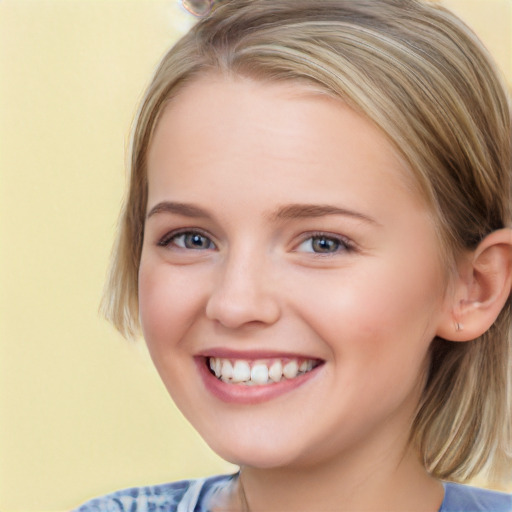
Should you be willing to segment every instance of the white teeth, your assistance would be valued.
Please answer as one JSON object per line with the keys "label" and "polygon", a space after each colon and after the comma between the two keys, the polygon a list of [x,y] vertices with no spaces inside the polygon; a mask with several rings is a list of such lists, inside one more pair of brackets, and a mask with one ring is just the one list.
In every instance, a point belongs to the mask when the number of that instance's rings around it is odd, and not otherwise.
{"label": "white teeth", "polygon": [[225,382],[249,385],[263,385],[276,383],[286,379],[293,379],[300,375],[312,370],[316,365],[313,360],[302,360],[299,365],[299,360],[295,359],[287,359],[285,363],[278,359],[262,360],[251,363],[246,360],[233,360],[221,358],[209,358],[209,366],[212,372],[220,379]]}
{"label": "white teeth", "polygon": [[269,370],[269,376],[271,380],[275,382],[279,382],[281,380],[282,374],[282,363],[279,361],[275,361],[271,366]]}
{"label": "white teeth", "polygon": [[261,363],[256,363],[251,369],[251,381],[257,384],[264,384],[268,383],[269,374],[269,370],[267,366]]}
{"label": "white teeth", "polygon": [[217,358],[215,358],[215,367],[214,371],[217,377],[219,377],[221,376],[222,368],[222,363],[221,359]]}
{"label": "white teeth", "polygon": [[283,374],[287,379],[291,379],[296,377],[298,373],[298,369],[299,370],[297,361],[293,361],[288,362],[283,368]]}
{"label": "white teeth", "polygon": [[251,370],[248,362],[241,360],[237,360],[234,365],[233,370],[233,375],[232,377],[233,381],[238,383],[241,382],[249,381],[251,377]]}
{"label": "white teeth", "polygon": [[229,380],[233,378],[234,371],[231,362],[228,360],[224,360],[221,364],[221,368],[220,372],[223,380]]}

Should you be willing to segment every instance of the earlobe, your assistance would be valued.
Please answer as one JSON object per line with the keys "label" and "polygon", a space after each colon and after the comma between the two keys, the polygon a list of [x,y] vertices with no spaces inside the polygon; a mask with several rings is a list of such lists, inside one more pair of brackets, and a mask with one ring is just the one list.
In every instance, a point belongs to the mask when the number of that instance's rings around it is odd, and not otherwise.
{"label": "earlobe", "polygon": [[451,341],[469,341],[479,337],[489,329],[500,313],[510,295],[512,286],[512,229],[502,229],[489,234],[468,257],[459,265],[459,274],[454,290],[447,308],[447,314],[437,333],[438,336]]}

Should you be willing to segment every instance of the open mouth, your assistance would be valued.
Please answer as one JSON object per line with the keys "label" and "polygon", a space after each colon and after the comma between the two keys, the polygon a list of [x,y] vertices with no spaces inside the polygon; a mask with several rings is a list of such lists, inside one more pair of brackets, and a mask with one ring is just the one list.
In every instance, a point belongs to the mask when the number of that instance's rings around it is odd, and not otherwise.
{"label": "open mouth", "polygon": [[206,363],[211,374],[226,383],[239,384],[247,386],[275,384],[287,380],[292,380],[300,376],[310,372],[322,364],[322,360],[299,358],[279,358],[261,359],[252,361],[241,359],[232,359],[216,357],[206,357]]}

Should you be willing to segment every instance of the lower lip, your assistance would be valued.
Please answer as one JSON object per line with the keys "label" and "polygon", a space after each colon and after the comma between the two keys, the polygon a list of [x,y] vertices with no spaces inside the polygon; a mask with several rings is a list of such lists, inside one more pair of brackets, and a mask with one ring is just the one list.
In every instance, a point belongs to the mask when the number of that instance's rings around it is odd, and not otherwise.
{"label": "lower lip", "polygon": [[295,378],[283,380],[279,382],[265,385],[257,385],[249,386],[242,384],[232,384],[224,382],[211,373],[207,367],[204,357],[197,357],[195,361],[202,379],[207,390],[213,395],[224,402],[240,404],[255,404],[271,400],[291,391],[305,384],[315,377],[322,365],[318,366],[312,370]]}

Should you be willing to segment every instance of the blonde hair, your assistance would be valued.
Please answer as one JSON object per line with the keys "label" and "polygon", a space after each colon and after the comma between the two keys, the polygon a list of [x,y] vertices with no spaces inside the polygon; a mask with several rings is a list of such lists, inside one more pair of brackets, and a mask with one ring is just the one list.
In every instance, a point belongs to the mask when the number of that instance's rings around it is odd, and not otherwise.
{"label": "blonde hair", "polygon": [[[447,265],[462,251],[473,249],[488,233],[511,224],[511,112],[507,91],[481,42],[457,17],[438,5],[416,0],[235,0],[226,2],[201,21],[172,48],[163,59],[145,95],[134,128],[129,192],[121,213],[119,232],[103,305],[106,316],[127,338],[138,333],[137,275],[143,239],[147,197],[146,156],[158,120],[168,102],[189,82],[211,72],[232,74],[264,81],[304,81],[339,99],[374,122],[383,131],[408,164],[416,184],[436,218]],[[427,469],[438,478],[463,481],[492,468],[496,476],[504,475],[511,463],[511,347],[511,298],[490,330],[477,340],[458,344],[436,338],[432,343],[430,373],[413,427],[412,438],[417,445]]]}

